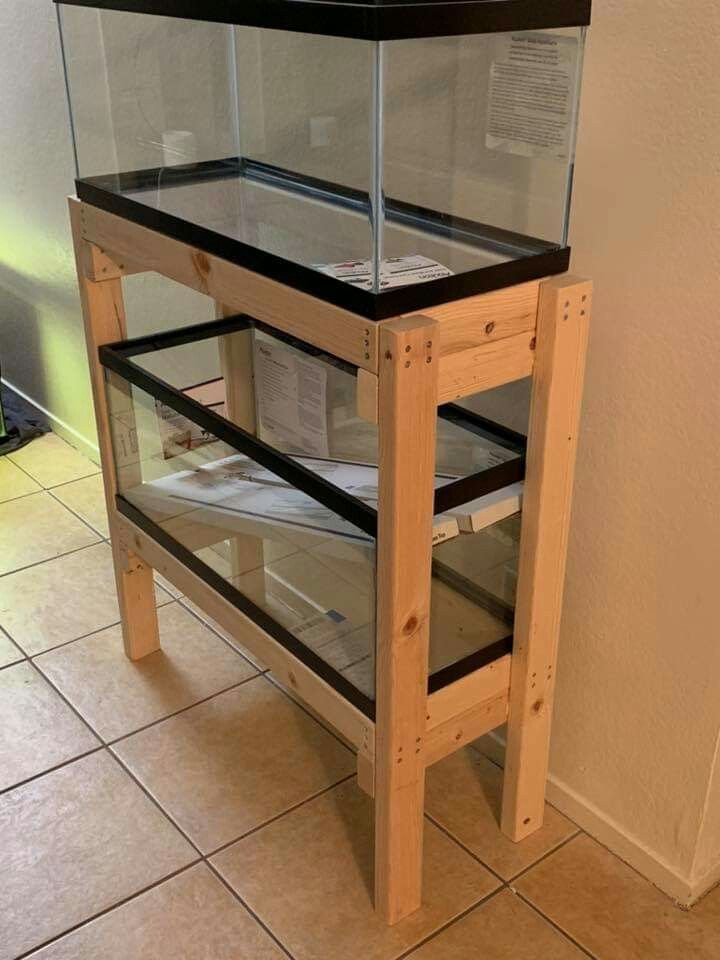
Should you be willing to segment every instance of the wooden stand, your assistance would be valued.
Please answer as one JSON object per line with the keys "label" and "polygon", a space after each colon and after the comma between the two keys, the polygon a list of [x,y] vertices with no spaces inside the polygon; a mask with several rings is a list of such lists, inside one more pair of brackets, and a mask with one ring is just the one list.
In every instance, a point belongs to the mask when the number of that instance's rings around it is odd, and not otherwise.
{"label": "wooden stand", "polygon": [[[159,648],[152,570],[158,570],[233,635],[358,749],[358,782],[375,797],[375,899],[377,911],[392,925],[421,905],[424,786],[425,768],[507,721],[508,739],[501,830],[517,842],[542,825],[556,659],[578,422],[592,284],[572,277],[556,277],[428,308],[421,316],[399,317],[375,323],[73,198],[70,205],[126,654],[135,660]],[[99,346],[127,338],[122,296],[122,276],[151,270],[215,299],[221,314],[244,313],[358,366],[358,405],[367,419],[377,419],[380,434],[377,580],[376,721],[372,721],[116,508],[116,480]],[[522,517],[521,551],[513,652],[431,694],[427,694],[435,431],[437,405],[529,376],[533,377],[531,424]],[[247,344],[234,333],[222,345],[225,370],[247,363]],[[229,403],[229,417],[244,426],[254,421],[254,412],[240,396]]]}

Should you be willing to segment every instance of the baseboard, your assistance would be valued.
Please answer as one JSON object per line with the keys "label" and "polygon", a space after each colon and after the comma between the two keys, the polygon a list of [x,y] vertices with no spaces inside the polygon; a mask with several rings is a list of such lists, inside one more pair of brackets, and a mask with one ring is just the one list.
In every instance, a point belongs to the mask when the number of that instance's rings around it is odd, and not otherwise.
{"label": "baseboard", "polygon": [[702,898],[720,883],[720,860],[707,871],[698,878],[694,879],[692,883],[692,896],[688,905],[690,906]]}
{"label": "baseboard", "polygon": [[52,423],[54,431],[85,456],[97,464],[101,463],[98,445],[89,439],[43,406],[6,378],[2,378],[2,383],[42,414]]}
{"label": "baseboard", "polygon": [[548,778],[547,798],[550,803],[590,835],[683,907],[691,906],[705,891],[697,894],[695,883],[636,838],[629,834],[609,817],[575,792],[565,783],[552,775]]}
{"label": "baseboard", "polygon": [[[699,878],[687,876],[637,839],[629,834],[619,825],[558,778],[550,775],[547,786],[547,798],[550,803],[587,833],[683,907],[690,907],[720,882],[720,861]],[[477,742],[476,746],[496,764],[503,766],[505,741],[502,735],[494,731]]]}

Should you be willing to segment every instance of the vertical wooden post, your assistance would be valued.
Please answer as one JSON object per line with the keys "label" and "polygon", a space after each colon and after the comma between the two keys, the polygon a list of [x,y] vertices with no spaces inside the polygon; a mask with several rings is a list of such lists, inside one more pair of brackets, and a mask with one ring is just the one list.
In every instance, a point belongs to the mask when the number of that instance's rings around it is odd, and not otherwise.
{"label": "vertical wooden post", "polygon": [[437,323],[421,316],[385,322],[380,331],[379,391],[379,505],[377,559],[377,584],[375,818],[375,909],[391,925],[421,907],[422,886],[423,818],[425,770],[424,739],[426,720],[433,503],[438,367]]}
{"label": "vertical wooden post", "polygon": [[88,276],[87,266],[94,261],[82,236],[81,207],[77,200],[71,199],[69,205],[91,380],[105,493],[109,520],[112,551],[125,651],[129,659],[136,660],[160,648],[152,568],[121,544],[114,526],[116,483],[115,468],[105,390],[104,372],[98,358],[98,346],[127,338],[121,274],[106,269],[107,279],[92,280]]}
{"label": "vertical wooden post", "polygon": [[[228,420],[250,433],[257,436],[257,417],[254,382],[253,331],[249,329],[219,336],[219,351],[220,367],[225,386],[226,416]],[[229,544],[231,578],[264,565],[264,544],[262,538],[236,533],[231,538]],[[219,318],[232,317],[238,312],[216,301],[216,313]],[[266,593],[262,587],[262,599]]]}
{"label": "vertical wooden post", "polygon": [[592,287],[590,282],[565,276],[549,279],[541,285],[533,382],[527,467],[523,504],[519,574],[512,661],[506,761],[501,825],[504,833],[516,842],[538,829],[543,821],[558,634],[561,612],[577,438]]}
{"label": "vertical wooden post", "polygon": [[[255,434],[257,429],[254,387],[253,341],[252,330],[248,329],[220,336],[219,343],[220,368],[225,383],[227,419],[250,433]],[[219,319],[233,316],[238,312],[216,301],[216,312]]]}

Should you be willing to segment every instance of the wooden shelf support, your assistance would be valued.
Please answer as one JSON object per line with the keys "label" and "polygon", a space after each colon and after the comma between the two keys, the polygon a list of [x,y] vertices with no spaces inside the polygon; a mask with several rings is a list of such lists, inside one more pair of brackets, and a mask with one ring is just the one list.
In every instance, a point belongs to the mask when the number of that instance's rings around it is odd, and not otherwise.
{"label": "wooden shelf support", "polygon": [[110,527],[110,536],[125,652],[131,660],[137,660],[160,648],[153,571],[139,556],[121,545],[116,525],[115,497],[117,490],[104,372],[98,357],[98,346],[126,339],[127,331],[123,297],[121,273],[107,268],[108,279],[94,280],[87,276],[87,269],[95,269],[105,256],[88,249],[90,245],[82,239],[81,206],[71,199],[70,213],[90,372],[107,509]]}
{"label": "wooden shelf support", "polygon": [[379,393],[379,497],[377,573],[378,589],[376,669],[375,850],[375,906],[380,915],[391,925],[419,908],[421,903],[425,758],[424,754],[428,663],[432,532],[438,368],[436,341],[437,323],[422,317],[412,317],[383,324],[380,337]]}
{"label": "wooden shelf support", "polygon": [[541,285],[538,314],[526,478],[523,499],[518,587],[511,672],[507,746],[502,813],[502,831],[517,842],[542,826],[548,763],[549,741],[556,667],[556,653],[562,602],[575,459],[592,288],[590,282],[565,276],[549,279]]}

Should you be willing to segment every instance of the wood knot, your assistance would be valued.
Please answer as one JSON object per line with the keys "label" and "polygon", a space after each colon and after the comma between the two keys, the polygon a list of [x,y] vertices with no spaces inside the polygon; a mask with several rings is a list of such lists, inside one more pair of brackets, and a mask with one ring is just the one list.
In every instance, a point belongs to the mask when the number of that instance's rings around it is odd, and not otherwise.
{"label": "wood knot", "polygon": [[403,631],[406,635],[410,635],[415,632],[418,626],[418,618],[413,614],[407,621],[403,627]]}
{"label": "wood knot", "polygon": [[537,338],[533,337],[530,342],[530,350],[533,351],[536,349],[536,339]]}
{"label": "wood knot", "polygon": [[203,282],[205,289],[207,289],[206,282],[208,276],[211,270],[211,264],[206,254],[201,251],[197,251],[192,254],[192,258],[194,266],[198,275]]}
{"label": "wood knot", "polygon": [[490,321],[486,326],[485,329],[485,333],[489,335],[490,334],[492,333],[495,327],[495,322]]}
{"label": "wood knot", "polygon": [[539,699],[533,703],[531,710],[536,714],[540,712],[543,706],[543,700]]}

